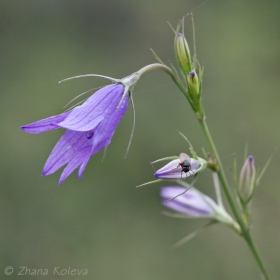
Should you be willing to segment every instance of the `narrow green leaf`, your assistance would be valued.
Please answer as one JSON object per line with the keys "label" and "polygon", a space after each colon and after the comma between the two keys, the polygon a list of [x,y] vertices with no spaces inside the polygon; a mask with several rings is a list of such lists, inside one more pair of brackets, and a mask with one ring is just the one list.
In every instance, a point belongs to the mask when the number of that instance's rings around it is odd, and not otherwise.
{"label": "narrow green leaf", "polygon": [[151,49],[150,49],[153,54],[155,58],[159,63],[164,64],[163,62],[155,52]]}
{"label": "narrow green leaf", "polygon": [[172,26],[168,20],[167,22],[171,29],[174,33],[176,35],[178,33]]}
{"label": "narrow green leaf", "polygon": [[259,185],[259,183],[261,179],[268,167],[274,155],[277,150],[277,148],[275,148],[268,160],[267,162],[261,171],[261,172],[256,181],[256,185]]}
{"label": "narrow green leaf", "polygon": [[182,239],[173,245],[172,245],[170,249],[173,250],[181,246],[185,243],[189,241],[195,237],[199,234],[203,232],[205,229],[212,225],[216,223],[216,221],[212,221],[210,222],[193,232]]}

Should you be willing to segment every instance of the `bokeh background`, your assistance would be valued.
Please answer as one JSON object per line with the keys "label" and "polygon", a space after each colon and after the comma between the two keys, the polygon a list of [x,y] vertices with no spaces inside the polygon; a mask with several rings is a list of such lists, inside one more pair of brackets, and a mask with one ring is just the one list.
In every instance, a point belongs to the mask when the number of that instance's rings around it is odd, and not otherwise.
{"label": "bokeh background", "polygon": [[[81,180],[77,180],[77,173],[72,174],[61,186],[57,186],[61,170],[48,177],[40,177],[43,165],[63,131],[54,131],[39,135],[30,135],[20,130],[19,126],[62,112],[65,104],[78,94],[91,88],[106,84],[105,80],[94,78],[79,79],[58,85],[60,79],[80,74],[95,73],[121,78],[155,61],[150,47],[168,64],[170,60],[174,62],[173,45],[173,34],[166,21],[175,26],[179,18],[192,11],[195,15],[197,55],[205,67],[203,98],[209,126],[232,184],[230,170],[233,160],[233,153],[237,153],[238,171],[243,163],[245,142],[248,137],[249,153],[254,155],[257,166],[265,162],[280,140],[279,122],[280,116],[280,67],[280,1],[231,1],[211,0],[199,7],[203,1],[179,0],[106,1],[102,0],[58,1],[2,0],[0,4],[0,51],[1,99],[0,103],[1,131],[0,143],[1,155],[0,165],[1,253],[0,279],[30,279],[31,276],[18,276],[19,268],[23,266],[32,269],[49,269],[48,276],[32,276],[33,279],[80,279],[113,280],[226,279],[261,279],[258,268],[245,242],[226,226],[218,225],[207,230],[187,244],[174,251],[169,250],[170,246],[205,223],[205,221],[184,220],[168,218],[160,213],[164,208],[160,203],[159,190],[162,185],[171,185],[165,182],[136,189],[136,185],[152,180],[154,171],[149,162],[164,157],[188,151],[188,146],[174,130],[179,129],[189,138],[198,154],[202,155],[201,148],[209,149],[198,124],[184,97],[164,72],[154,71],[144,75],[135,87],[134,98],[136,109],[136,130],[128,157],[123,159],[133,123],[131,107],[120,124],[108,149],[105,162],[101,163],[102,152],[92,157]],[[252,232],[272,279],[280,279],[280,199],[279,174],[280,160],[277,152],[254,197],[252,210],[253,220]],[[206,170],[199,178],[195,186],[211,197],[215,197],[210,171]],[[54,267],[89,270],[88,276],[64,276],[52,275]],[[192,49],[192,31],[190,17],[186,17],[185,32]],[[5,277],[4,270],[8,266],[15,267],[13,275]]]}

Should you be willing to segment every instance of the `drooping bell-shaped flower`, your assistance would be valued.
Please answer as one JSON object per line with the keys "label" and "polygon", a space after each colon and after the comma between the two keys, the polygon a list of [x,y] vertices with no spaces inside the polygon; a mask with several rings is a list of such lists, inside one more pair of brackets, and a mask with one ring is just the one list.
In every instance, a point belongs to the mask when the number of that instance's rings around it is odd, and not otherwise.
{"label": "drooping bell-shaped flower", "polygon": [[60,177],[59,184],[63,182],[74,170],[80,166],[77,178],[81,178],[84,170],[91,156],[109,145],[116,129],[121,119],[125,113],[128,105],[130,87],[139,79],[139,74],[135,73],[114,84],[106,86],[96,92],[81,105],[74,108],[67,112],[41,120],[35,122],[21,127],[23,131],[33,134],[42,133],[51,130],[62,128],[67,129],[54,148],[46,162],[42,174],[43,176],[50,175],[66,164],[67,164]]}
{"label": "drooping bell-shaped flower", "polygon": [[200,158],[196,159],[192,158],[189,158],[186,154],[182,153],[181,153],[179,159],[177,159],[173,160],[155,172],[154,176],[159,179],[170,180],[174,180],[179,179],[186,178],[195,174],[201,171],[206,167],[207,163],[204,159]]}

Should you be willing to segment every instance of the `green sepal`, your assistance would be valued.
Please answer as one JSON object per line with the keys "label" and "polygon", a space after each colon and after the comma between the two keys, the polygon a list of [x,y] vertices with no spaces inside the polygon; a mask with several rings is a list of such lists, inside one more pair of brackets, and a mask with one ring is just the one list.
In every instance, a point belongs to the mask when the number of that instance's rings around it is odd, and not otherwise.
{"label": "green sepal", "polygon": [[148,185],[160,182],[163,181],[161,179],[157,179],[157,180],[150,181],[146,183],[136,186],[136,188],[137,188]]}
{"label": "green sepal", "polygon": [[150,163],[152,164],[167,160],[173,160],[178,159],[178,156],[170,156],[168,157],[162,158],[152,162]]}
{"label": "green sepal", "polygon": [[195,151],[196,150],[194,150],[192,145],[188,139],[184,134],[177,130],[175,131],[177,132],[186,140],[190,147],[189,148],[193,158],[197,160],[199,160],[199,159]]}
{"label": "green sepal", "polygon": [[277,149],[276,147],[270,156],[264,167],[263,167],[261,172],[260,173],[257,177],[255,187],[258,185],[259,185],[261,179],[268,167],[274,155],[277,150]]}
{"label": "green sepal", "polygon": [[159,57],[153,50],[154,49],[150,49],[155,58],[159,63],[164,64],[163,62]]}

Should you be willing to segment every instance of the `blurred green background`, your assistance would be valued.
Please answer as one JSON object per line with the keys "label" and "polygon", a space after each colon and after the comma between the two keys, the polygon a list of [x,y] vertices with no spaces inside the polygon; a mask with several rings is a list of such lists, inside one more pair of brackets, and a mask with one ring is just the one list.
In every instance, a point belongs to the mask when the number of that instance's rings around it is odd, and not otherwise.
{"label": "blurred green background", "polygon": [[[245,142],[249,136],[249,153],[254,155],[257,166],[265,162],[280,140],[279,122],[280,114],[280,66],[280,1],[229,1],[211,0],[195,10],[203,1],[177,0],[134,1],[122,0],[66,1],[2,0],[0,4],[1,110],[1,172],[1,256],[0,279],[29,279],[31,276],[17,276],[20,267],[49,269],[49,276],[33,276],[32,279],[81,279],[112,280],[227,279],[260,279],[259,270],[245,242],[226,226],[216,225],[175,251],[169,250],[170,246],[205,223],[201,221],[178,220],[162,216],[159,193],[160,187],[169,183],[158,184],[136,189],[136,185],[152,180],[154,171],[148,161],[188,151],[188,146],[174,130],[181,130],[189,139],[200,156],[202,147],[209,151],[197,121],[183,96],[165,73],[156,70],[144,75],[134,89],[134,99],[136,110],[136,130],[127,160],[124,156],[132,126],[132,111],[130,107],[120,124],[107,151],[105,162],[101,164],[102,152],[92,157],[81,180],[77,179],[76,171],[60,186],[56,186],[62,170],[50,176],[41,177],[42,169],[47,158],[63,131],[54,131],[39,135],[30,135],[20,130],[19,126],[62,112],[65,104],[78,94],[96,86],[105,85],[107,81],[97,78],[79,79],[58,85],[58,80],[75,75],[93,73],[121,78],[155,61],[149,49],[153,49],[168,64],[169,59],[174,62],[173,45],[173,34],[166,21],[175,26],[179,18],[194,10],[198,59],[205,65],[203,98],[209,126],[232,184],[230,170],[233,160],[232,152],[238,155],[238,171],[242,167]],[[272,279],[280,279],[280,199],[279,174],[280,160],[277,152],[253,200],[253,235],[267,266]],[[207,170],[199,177],[196,187],[215,199],[211,173]],[[88,276],[52,276],[53,268],[89,269]],[[185,32],[192,50],[192,33],[190,17],[186,17]],[[15,268],[13,275],[5,277],[4,270],[8,265]]]}

